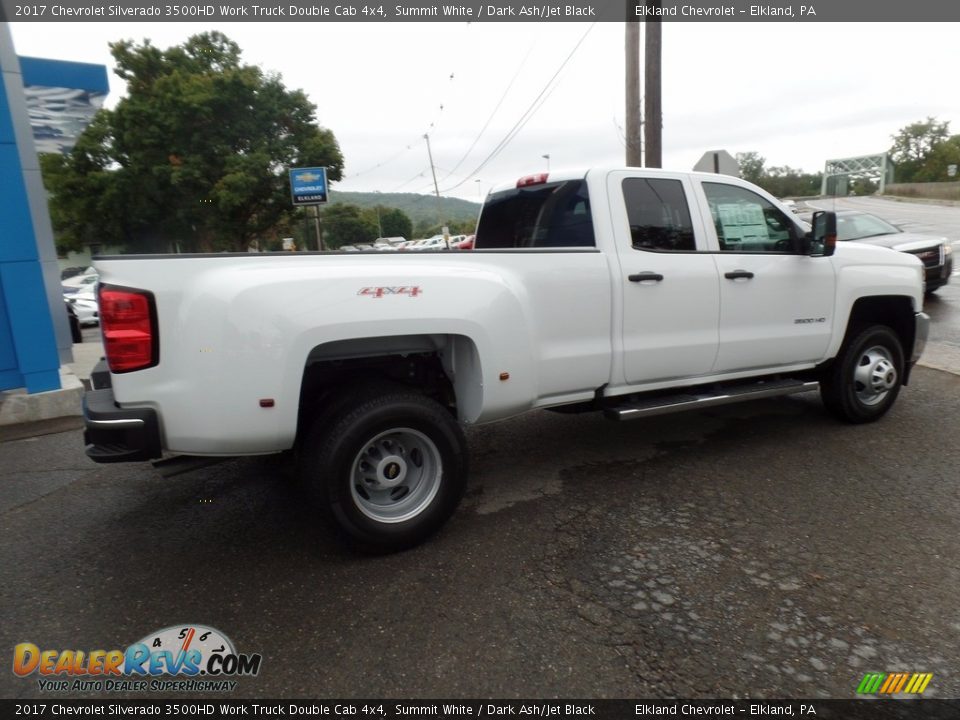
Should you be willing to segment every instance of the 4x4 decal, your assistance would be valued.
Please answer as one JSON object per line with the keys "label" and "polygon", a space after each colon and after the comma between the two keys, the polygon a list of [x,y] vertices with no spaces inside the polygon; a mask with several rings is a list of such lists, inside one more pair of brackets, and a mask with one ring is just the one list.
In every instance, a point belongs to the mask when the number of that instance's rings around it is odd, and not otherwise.
{"label": "4x4 decal", "polygon": [[379,287],[365,287],[358,291],[358,295],[363,295],[377,298],[381,298],[388,295],[406,295],[410,297],[419,297],[422,293],[422,289],[418,286],[408,286],[386,287],[383,286]]}

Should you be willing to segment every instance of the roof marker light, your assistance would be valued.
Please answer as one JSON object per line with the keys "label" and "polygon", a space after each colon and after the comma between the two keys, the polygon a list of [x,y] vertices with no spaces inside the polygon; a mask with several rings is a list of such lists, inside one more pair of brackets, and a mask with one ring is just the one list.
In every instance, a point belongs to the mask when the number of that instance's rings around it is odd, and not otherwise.
{"label": "roof marker light", "polygon": [[516,187],[519,188],[542,184],[546,183],[548,179],[548,173],[539,173],[522,177],[517,182]]}

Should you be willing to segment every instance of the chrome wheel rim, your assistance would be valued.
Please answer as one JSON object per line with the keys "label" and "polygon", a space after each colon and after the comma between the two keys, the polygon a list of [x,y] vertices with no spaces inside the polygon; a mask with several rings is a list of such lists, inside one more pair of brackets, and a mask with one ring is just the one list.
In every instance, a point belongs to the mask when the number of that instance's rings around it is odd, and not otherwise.
{"label": "chrome wheel rim", "polygon": [[885,346],[874,346],[861,353],[854,371],[853,379],[855,392],[858,399],[863,405],[874,406],[881,403],[896,386],[898,381],[898,372],[891,353]]}
{"label": "chrome wheel rim", "polygon": [[442,463],[439,451],[431,439],[421,432],[410,428],[395,428],[380,433],[364,444],[353,461],[351,476],[351,495],[355,505],[364,515],[377,522],[398,523],[411,519],[425,510],[435,498],[441,484]]}

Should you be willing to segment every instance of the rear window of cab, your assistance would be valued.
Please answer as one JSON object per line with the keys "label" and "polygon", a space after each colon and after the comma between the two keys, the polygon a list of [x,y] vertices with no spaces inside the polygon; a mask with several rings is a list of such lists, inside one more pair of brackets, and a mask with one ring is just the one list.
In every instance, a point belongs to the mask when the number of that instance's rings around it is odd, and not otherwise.
{"label": "rear window of cab", "polygon": [[476,248],[483,249],[596,247],[586,181],[581,179],[512,188],[490,195],[484,204],[476,235]]}

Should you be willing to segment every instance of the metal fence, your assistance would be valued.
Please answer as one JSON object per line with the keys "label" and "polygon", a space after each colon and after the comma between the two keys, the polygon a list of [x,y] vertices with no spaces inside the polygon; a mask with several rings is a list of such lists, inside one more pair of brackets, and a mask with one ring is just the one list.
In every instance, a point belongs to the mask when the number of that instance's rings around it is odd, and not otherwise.
{"label": "metal fence", "polygon": [[931,182],[927,183],[904,183],[886,184],[885,194],[897,196],[960,201],[960,182]]}

